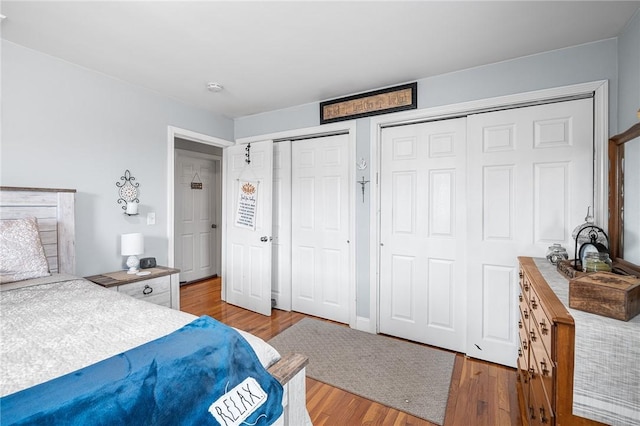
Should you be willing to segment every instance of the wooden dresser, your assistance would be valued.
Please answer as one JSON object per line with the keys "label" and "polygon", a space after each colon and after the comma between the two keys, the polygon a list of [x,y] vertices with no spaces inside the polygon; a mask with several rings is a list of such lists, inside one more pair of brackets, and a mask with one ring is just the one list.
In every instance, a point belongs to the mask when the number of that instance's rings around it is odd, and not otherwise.
{"label": "wooden dresser", "polygon": [[591,420],[572,415],[573,399],[574,352],[575,331],[574,319],[540,273],[532,258],[519,256],[520,270],[520,294],[519,299],[520,317],[518,322],[520,341],[517,364],[518,368],[518,391],[523,425],[598,425],[603,424]]}

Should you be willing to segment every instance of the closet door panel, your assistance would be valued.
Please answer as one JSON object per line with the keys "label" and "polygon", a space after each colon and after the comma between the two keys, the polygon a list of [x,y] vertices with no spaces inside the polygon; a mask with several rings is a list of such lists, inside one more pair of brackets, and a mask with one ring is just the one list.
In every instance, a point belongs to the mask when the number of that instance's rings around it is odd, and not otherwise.
{"label": "closet door panel", "polygon": [[468,326],[467,355],[513,367],[516,363],[518,343],[516,324],[519,315],[517,301],[518,294],[517,255],[543,257],[548,247],[554,243],[561,243],[573,254],[572,229],[584,220],[587,209],[594,202],[593,173],[593,108],[591,99],[576,100],[474,115],[468,117],[468,203],[469,211],[468,232],[467,285],[469,322]]}
{"label": "closet door panel", "polygon": [[465,118],[383,129],[381,164],[381,221],[379,327],[381,332],[416,341],[464,352],[466,319],[465,310],[465,244],[466,210],[465,204],[466,166],[465,142],[466,132]]}

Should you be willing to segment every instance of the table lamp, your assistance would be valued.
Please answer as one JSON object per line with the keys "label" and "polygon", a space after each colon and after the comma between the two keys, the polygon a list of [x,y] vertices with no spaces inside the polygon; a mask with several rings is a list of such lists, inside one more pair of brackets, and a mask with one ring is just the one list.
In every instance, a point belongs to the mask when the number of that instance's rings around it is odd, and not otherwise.
{"label": "table lamp", "polygon": [[138,255],[144,254],[144,244],[143,235],[140,233],[121,234],[121,256],[128,256],[126,264],[129,268],[127,272],[129,274],[136,274],[138,271],[139,262]]}

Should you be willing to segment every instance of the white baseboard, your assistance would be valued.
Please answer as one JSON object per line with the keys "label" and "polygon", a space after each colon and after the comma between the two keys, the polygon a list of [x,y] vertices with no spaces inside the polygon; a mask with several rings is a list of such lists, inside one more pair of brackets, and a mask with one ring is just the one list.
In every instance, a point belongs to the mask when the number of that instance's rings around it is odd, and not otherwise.
{"label": "white baseboard", "polygon": [[375,326],[375,322],[371,322],[370,318],[361,317],[357,316],[359,317],[356,317],[356,325],[355,329],[359,330],[360,331],[367,332],[372,334],[376,334]]}

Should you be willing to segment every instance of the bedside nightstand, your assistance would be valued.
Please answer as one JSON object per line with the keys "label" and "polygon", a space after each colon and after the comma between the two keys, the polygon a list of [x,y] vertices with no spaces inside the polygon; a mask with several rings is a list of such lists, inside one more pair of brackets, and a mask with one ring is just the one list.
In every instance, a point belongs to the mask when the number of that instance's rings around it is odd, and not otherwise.
{"label": "bedside nightstand", "polygon": [[167,267],[157,266],[159,267],[141,270],[143,272],[151,272],[147,275],[127,274],[126,270],[118,271],[85,277],[88,280],[107,288],[129,295],[138,299],[180,310],[179,289],[179,270]]}

